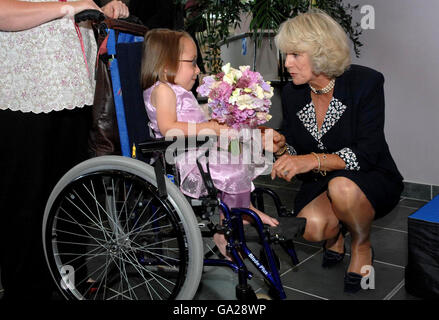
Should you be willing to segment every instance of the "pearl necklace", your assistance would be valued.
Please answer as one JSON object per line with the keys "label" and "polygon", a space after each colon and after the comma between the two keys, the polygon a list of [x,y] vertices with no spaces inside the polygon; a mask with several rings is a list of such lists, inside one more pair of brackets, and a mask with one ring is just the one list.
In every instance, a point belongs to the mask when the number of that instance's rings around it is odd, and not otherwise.
{"label": "pearl necklace", "polygon": [[309,86],[314,93],[318,95],[325,94],[329,92],[334,88],[335,84],[335,79],[332,79],[327,86],[319,90],[316,89],[309,84]]}

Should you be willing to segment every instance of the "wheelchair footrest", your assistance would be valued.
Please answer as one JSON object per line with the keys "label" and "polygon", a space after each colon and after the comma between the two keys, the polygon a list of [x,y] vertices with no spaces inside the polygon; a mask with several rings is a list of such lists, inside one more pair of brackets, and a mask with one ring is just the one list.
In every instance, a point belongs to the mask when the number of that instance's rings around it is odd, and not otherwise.
{"label": "wheelchair footrest", "polygon": [[279,242],[281,246],[290,257],[293,266],[297,265],[299,262],[299,261],[295,248],[294,244],[292,240],[285,240]]}
{"label": "wheelchair footrest", "polygon": [[303,234],[305,230],[306,224],[306,218],[296,217],[287,217],[283,218],[278,218],[279,222],[279,226],[273,229],[272,230],[279,234],[284,236],[287,239],[295,239],[300,238]]}

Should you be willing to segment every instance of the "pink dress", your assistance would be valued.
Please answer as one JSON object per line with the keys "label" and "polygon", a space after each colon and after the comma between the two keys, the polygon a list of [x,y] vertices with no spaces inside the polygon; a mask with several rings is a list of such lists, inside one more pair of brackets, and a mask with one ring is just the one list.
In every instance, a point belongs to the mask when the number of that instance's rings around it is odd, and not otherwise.
{"label": "pink dress", "polygon": [[[229,208],[242,207],[248,207],[250,203],[250,193],[254,187],[252,181],[255,176],[255,171],[253,165],[242,164],[239,156],[234,156],[230,153],[225,151],[217,151],[217,148],[211,148],[209,155],[209,166],[210,172],[214,185],[221,193],[222,200],[227,204]],[[202,150],[191,150],[177,156],[175,162],[180,174],[180,188],[183,193],[194,198],[198,198],[207,192],[195,161],[198,155],[202,154]],[[167,83],[174,90],[176,97],[176,102],[177,120],[181,122],[198,123],[207,122],[208,118],[203,111],[192,93],[178,85]],[[147,113],[150,119],[149,126],[157,139],[163,137],[158,127],[155,107],[151,104],[150,100],[151,92],[160,82],[156,82],[153,86],[144,91],[143,95]],[[206,165],[205,161],[200,161],[204,169],[206,169]]]}

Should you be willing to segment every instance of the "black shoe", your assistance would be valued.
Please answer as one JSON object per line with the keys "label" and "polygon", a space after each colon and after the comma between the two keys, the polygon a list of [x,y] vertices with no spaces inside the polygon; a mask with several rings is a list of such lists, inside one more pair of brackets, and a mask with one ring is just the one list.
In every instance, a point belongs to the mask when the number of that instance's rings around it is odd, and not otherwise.
{"label": "black shoe", "polygon": [[[323,254],[322,267],[325,268],[330,268],[334,266],[343,260],[345,255],[346,250],[346,246],[344,244],[343,252],[341,253],[335,252],[337,251],[330,250],[326,248],[326,240],[323,244]],[[343,224],[341,226],[339,232],[337,235],[337,241],[340,235],[341,234],[344,238],[347,232],[347,231]]]}
{"label": "black shoe", "polygon": [[347,293],[355,293],[361,290],[361,283],[363,276],[359,274],[351,272],[349,272],[345,274],[344,281],[344,292]]}
{"label": "black shoe", "polygon": [[325,247],[326,241],[323,246],[323,254],[322,267],[325,268],[330,268],[334,266],[340,262],[343,261],[345,254],[346,248],[344,245],[344,249],[343,253],[339,253],[335,251],[327,249]]}
{"label": "black shoe", "polygon": [[[353,272],[347,272],[345,273],[344,282],[344,292],[349,293],[356,293],[362,289],[361,283],[363,278],[362,274],[358,274]],[[373,265],[374,259],[374,251],[372,247],[371,246],[372,256],[371,261],[371,265]]]}

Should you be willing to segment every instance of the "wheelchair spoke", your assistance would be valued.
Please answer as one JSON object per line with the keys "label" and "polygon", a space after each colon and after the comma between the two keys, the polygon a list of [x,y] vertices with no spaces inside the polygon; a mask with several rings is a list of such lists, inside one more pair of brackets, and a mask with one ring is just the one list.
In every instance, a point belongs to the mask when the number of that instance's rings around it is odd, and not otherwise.
{"label": "wheelchair spoke", "polygon": [[59,277],[63,277],[59,273],[63,266],[70,265],[75,272],[76,279],[75,288],[66,289],[65,293],[78,299],[138,300],[167,299],[175,297],[184,281],[188,262],[186,237],[181,234],[183,227],[182,221],[167,200],[160,199],[154,186],[137,177],[119,172],[109,172],[104,174],[100,173],[81,176],[64,189],[57,199],[53,208],[50,226],[52,237],[50,241],[51,254]]}

